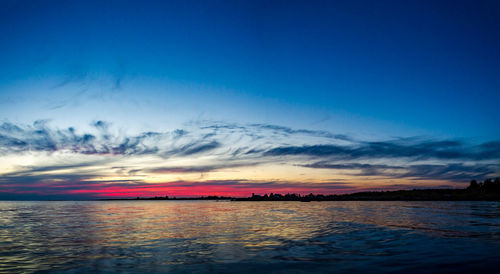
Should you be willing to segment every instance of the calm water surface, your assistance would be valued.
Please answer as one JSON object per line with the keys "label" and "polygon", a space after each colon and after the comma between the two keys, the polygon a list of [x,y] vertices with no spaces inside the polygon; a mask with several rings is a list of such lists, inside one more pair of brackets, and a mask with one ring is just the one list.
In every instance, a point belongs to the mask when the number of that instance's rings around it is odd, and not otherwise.
{"label": "calm water surface", "polygon": [[319,272],[462,272],[491,271],[498,268],[500,260],[500,202],[258,202],[174,201],[83,201],[79,202],[0,202],[0,272],[34,272],[38,271],[65,272],[167,272],[225,272],[229,273],[262,272],[286,273]]}

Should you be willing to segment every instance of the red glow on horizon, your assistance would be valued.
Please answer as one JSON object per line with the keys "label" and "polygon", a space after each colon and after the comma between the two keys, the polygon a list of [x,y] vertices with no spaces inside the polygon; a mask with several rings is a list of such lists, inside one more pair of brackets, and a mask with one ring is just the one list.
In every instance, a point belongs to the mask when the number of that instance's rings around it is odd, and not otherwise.
{"label": "red glow on horizon", "polygon": [[399,190],[403,188],[392,186],[384,187],[370,186],[358,187],[351,185],[337,184],[279,183],[266,183],[234,181],[212,181],[198,182],[178,181],[175,182],[143,184],[111,183],[96,183],[88,182],[84,183],[72,182],[43,182],[31,185],[31,188],[19,188],[14,185],[4,185],[4,188],[0,189],[0,193],[8,193],[40,196],[51,195],[75,196],[91,198],[134,198],[139,197],[143,198],[156,197],[175,197],[184,198],[191,197],[195,198],[205,196],[244,197],[249,197],[254,193],[258,195],[271,194],[269,193],[282,194],[292,193],[306,195],[310,193],[327,195],[334,194],[342,194],[366,191],[376,191]]}
{"label": "red glow on horizon", "polygon": [[307,194],[311,193],[320,194],[337,194],[355,191],[355,188],[337,190],[333,191],[327,187],[323,188],[303,186],[289,186],[285,185],[281,186],[277,185],[262,187],[251,183],[243,185],[236,184],[232,185],[222,185],[206,183],[186,183],[186,186],[181,183],[161,183],[159,184],[149,184],[139,185],[121,186],[102,184],[94,185],[90,188],[74,189],[62,191],[62,194],[73,194],[86,195],[100,197],[121,198],[144,197],[162,197],[166,196],[173,197],[190,197],[213,196],[240,197],[249,197],[253,193],[261,195],[265,194],[274,193],[287,194],[285,193]]}

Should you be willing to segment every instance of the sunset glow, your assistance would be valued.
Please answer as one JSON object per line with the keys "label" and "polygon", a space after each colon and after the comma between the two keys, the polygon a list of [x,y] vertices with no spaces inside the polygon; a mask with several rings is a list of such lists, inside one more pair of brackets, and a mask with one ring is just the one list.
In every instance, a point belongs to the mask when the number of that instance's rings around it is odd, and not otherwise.
{"label": "sunset glow", "polygon": [[278,1],[180,1],[143,4],[126,1],[57,1],[50,3],[43,1],[1,1],[0,11],[0,199],[90,199],[108,197],[149,197],[154,196],[191,197],[214,195],[245,197],[255,193],[312,193],[337,194],[361,191],[424,188],[464,188],[471,179],[481,180],[500,176],[500,116],[498,112],[499,93],[498,20],[488,8],[462,8],[452,9],[442,3],[428,4],[413,2],[407,6],[343,3],[332,1],[282,3]]}

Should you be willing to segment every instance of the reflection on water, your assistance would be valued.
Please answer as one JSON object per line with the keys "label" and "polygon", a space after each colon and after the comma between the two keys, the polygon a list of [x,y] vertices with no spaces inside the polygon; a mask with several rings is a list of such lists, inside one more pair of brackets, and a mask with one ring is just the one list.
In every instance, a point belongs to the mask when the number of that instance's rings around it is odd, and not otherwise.
{"label": "reflection on water", "polygon": [[0,202],[0,272],[29,272],[40,270],[89,272],[93,271],[148,272],[172,271],[183,272],[283,272],[296,271],[315,272],[382,271],[387,272],[435,270],[454,272],[459,271],[491,270],[500,260],[500,203],[496,202],[233,202],[200,201],[88,201],[84,202]]}

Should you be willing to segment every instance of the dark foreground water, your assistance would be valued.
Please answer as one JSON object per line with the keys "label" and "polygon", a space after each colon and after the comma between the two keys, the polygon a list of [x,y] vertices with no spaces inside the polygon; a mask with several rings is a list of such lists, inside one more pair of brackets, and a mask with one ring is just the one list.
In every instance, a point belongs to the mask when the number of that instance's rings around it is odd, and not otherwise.
{"label": "dark foreground water", "polygon": [[498,271],[500,259],[500,202],[248,202],[184,201],[88,201],[84,202],[0,202],[0,272],[32,272],[49,270],[53,272],[167,272],[225,272],[230,273],[261,272],[287,273],[330,272],[457,272]]}

